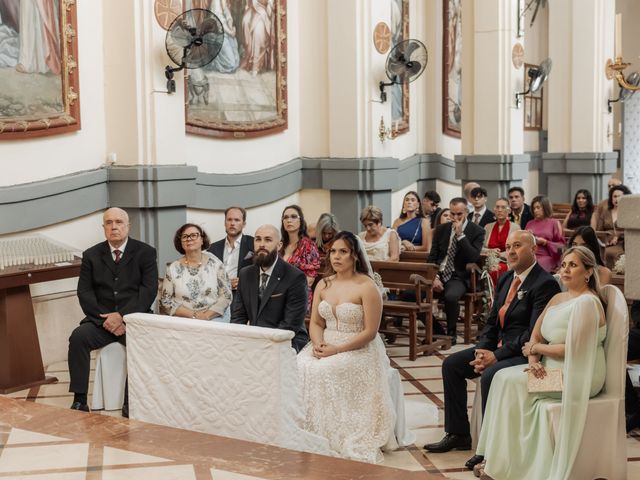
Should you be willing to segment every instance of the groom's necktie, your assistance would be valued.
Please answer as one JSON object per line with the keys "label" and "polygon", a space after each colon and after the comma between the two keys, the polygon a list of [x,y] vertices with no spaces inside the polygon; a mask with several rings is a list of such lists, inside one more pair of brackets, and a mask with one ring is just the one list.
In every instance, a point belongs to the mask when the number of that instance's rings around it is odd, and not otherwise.
{"label": "groom's necktie", "polygon": [[261,280],[259,288],[259,297],[261,298],[266,288],[268,282],[269,276],[268,274],[263,272],[261,275]]}

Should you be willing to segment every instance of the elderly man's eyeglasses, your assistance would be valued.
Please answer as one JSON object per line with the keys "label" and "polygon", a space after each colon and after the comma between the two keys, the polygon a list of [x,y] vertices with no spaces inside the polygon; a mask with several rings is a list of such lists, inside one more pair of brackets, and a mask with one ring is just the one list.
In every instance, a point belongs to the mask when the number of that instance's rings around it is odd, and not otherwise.
{"label": "elderly man's eyeglasses", "polygon": [[181,236],[181,240],[184,241],[191,240],[195,240],[199,238],[201,236],[200,233],[196,232],[189,234],[184,234]]}

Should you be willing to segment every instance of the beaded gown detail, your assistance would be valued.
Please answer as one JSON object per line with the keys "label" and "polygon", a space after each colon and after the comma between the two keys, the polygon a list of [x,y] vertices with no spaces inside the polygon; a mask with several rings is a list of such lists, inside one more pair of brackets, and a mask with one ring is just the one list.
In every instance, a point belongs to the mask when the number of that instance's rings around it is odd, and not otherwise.
{"label": "beaded gown detail", "polygon": [[[312,355],[313,344],[309,343],[298,355],[297,360],[305,410],[305,429],[328,439],[334,455],[364,462],[378,463],[383,460],[381,448],[390,449],[397,448],[394,434],[395,412],[390,393],[387,374],[390,364],[381,338],[377,334],[374,339],[362,348],[319,359]],[[318,307],[319,313],[326,323],[324,334],[325,343],[339,346],[349,342],[364,329],[364,313],[362,305],[350,303],[341,303],[335,307],[335,315],[331,304],[323,300]]]}

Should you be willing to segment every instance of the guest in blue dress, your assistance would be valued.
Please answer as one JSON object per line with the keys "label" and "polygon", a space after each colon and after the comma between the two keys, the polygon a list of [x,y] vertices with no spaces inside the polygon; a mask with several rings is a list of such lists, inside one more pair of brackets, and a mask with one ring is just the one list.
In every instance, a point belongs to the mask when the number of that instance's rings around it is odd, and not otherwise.
{"label": "guest in blue dress", "polygon": [[402,211],[400,215],[394,222],[392,228],[396,230],[401,240],[401,251],[429,251],[431,246],[432,232],[429,219],[424,217],[419,196],[415,191],[409,191],[404,195]]}

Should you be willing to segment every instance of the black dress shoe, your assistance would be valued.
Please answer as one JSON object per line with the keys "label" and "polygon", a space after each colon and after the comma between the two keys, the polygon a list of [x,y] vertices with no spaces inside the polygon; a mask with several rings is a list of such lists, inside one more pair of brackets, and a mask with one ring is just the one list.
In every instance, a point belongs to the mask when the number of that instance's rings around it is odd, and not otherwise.
{"label": "black dress shoe", "polygon": [[128,404],[124,404],[121,411],[123,417],[125,418],[129,418],[129,408]]}
{"label": "black dress shoe", "polygon": [[636,413],[627,417],[626,422],[626,432],[629,433],[633,430],[639,427],[640,427],[640,413]]}
{"label": "black dress shoe", "polygon": [[73,402],[70,408],[70,409],[87,412],[90,412],[88,405],[80,402]]}
{"label": "black dress shoe", "polygon": [[457,332],[454,330],[450,330],[449,329],[448,334],[451,338],[451,344],[452,346],[456,345],[457,341]]}
{"label": "black dress shoe", "polygon": [[475,465],[479,464],[484,461],[484,457],[481,455],[474,455],[465,463],[465,467],[470,470],[473,470]]}
{"label": "black dress shoe", "polygon": [[459,450],[471,450],[471,435],[460,435],[447,433],[443,439],[437,443],[427,444],[423,447],[428,451],[434,453],[444,453],[454,449]]}

